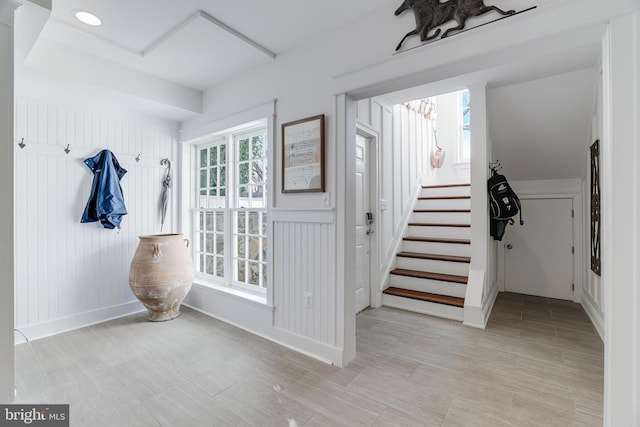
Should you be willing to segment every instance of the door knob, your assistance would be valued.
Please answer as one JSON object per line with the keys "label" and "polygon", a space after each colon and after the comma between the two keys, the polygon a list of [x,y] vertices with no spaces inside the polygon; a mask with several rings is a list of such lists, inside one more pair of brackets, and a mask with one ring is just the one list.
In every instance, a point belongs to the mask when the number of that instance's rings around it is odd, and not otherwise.
{"label": "door knob", "polygon": [[510,250],[511,249],[513,248],[512,244],[508,244],[507,243],[506,248]]}

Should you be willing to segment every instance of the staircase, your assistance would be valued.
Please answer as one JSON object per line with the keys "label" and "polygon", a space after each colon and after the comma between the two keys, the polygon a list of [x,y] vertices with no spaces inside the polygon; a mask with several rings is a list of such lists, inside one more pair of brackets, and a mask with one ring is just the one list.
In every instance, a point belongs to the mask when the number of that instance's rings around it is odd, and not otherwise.
{"label": "staircase", "polygon": [[406,235],[403,239],[401,252],[396,255],[396,268],[390,272],[390,285],[383,293],[383,305],[462,321],[465,295],[470,263],[470,184],[452,184],[450,185],[424,186],[421,190],[407,229]]}

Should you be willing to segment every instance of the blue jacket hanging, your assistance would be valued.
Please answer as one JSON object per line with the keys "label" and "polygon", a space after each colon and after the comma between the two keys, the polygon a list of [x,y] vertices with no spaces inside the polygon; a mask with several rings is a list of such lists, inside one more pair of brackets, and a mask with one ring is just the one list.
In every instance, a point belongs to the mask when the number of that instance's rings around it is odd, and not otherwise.
{"label": "blue jacket hanging", "polygon": [[84,162],[94,174],[90,196],[84,211],[81,221],[83,223],[100,221],[104,227],[110,229],[119,228],[123,215],[127,214],[122,191],[120,184],[120,179],[125,175],[127,171],[119,165],[118,161],[111,151],[107,150],[103,150],[95,156],[84,160]]}

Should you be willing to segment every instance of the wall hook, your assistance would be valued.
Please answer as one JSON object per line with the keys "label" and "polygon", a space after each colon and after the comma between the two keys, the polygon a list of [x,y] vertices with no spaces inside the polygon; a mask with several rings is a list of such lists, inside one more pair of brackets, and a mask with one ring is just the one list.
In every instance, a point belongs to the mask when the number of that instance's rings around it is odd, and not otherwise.
{"label": "wall hook", "polygon": [[25,149],[23,148],[27,145],[24,142],[24,138],[21,138],[21,142],[17,145],[22,149]]}
{"label": "wall hook", "polygon": [[141,154],[140,153],[135,157],[135,161],[138,162],[140,161]]}
{"label": "wall hook", "polygon": [[69,154],[71,150],[70,151],[70,146],[68,143],[66,147],[64,150],[65,153],[68,154]]}

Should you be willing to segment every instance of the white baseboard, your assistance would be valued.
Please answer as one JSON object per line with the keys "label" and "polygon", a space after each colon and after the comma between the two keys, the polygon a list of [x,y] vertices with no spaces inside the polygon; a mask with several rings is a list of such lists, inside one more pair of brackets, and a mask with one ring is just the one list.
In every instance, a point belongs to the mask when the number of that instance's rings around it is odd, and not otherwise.
{"label": "white baseboard", "polygon": [[21,332],[15,332],[15,344],[21,344],[26,342],[25,337],[30,341],[62,333],[114,319],[145,311],[145,307],[138,301],[133,301],[128,303],[118,305],[99,309],[49,321],[17,328]]}
{"label": "white baseboard", "polygon": [[273,313],[274,307],[239,298],[225,293],[212,288],[194,284],[183,304],[188,307],[253,334],[325,363],[342,366],[343,350],[274,326],[273,321]]}
{"label": "white baseboard", "polygon": [[601,313],[596,309],[596,305],[587,292],[583,292],[582,297],[581,303],[586,312],[588,316],[592,322],[602,341],[604,342],[604,319]]}
{"label": "white baseboard", "polygon": [[485,328],[487,324],[493,307],[497,298],[499,291],[499,284],[495,283],[491,290],[491,291],[487,297],[485,302],[483,305],[483,314]]}
{"label": "white baseboard", "polygon": [[342,362],[343,356],[343,350],[315,340],[294,333],[274,326],[273,331],[273,336],[271,340],[290,349],[325,363],[340,367],[344,367]]}

